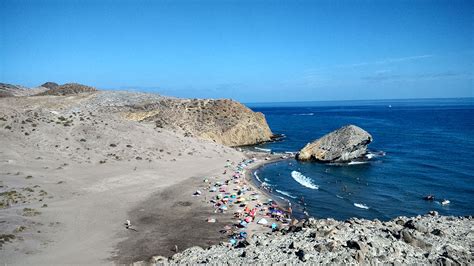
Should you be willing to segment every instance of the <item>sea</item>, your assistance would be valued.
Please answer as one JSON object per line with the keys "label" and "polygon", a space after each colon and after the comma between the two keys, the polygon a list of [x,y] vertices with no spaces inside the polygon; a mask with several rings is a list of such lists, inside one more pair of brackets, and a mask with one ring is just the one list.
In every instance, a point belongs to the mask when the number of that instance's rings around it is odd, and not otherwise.
{"label": "sea", "polygon": [[[354,124],[368,131],[374,139],[369,148],[372,158],[364,163],[334,164],[311,162],[301,162],[291,159],[268,164],[253,172],[257,182],[264,182],[271,187],[273,196],[290,203],[294,213],[298,217],[309,216],[342,220],[352,217],[371,219],[388,220],[400,216],[411,216],[422,215],[432,210],[444,215],[465,216],[474,214],[474,98],[458,98],[454,99],[424,99],[319,102],[267,103],[246,104],[254,111],[263,112],[273,133],[285,135],[281,141],[254,146],[249,149],[264,150],[274,152],[296,152],[310,142],[345,125]],[[434,195],[434,201],[423,200],[426,195]],[[442,200],[448,200],[449,204],[442,204]]]}

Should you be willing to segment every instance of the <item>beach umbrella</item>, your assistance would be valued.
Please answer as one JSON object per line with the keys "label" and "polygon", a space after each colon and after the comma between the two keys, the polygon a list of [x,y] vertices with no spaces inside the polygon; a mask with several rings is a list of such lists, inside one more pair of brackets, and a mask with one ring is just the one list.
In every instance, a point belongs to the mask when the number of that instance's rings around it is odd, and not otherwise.
{"label": "beach umbrella", "polygon": [[251,210],[249,215],[253,217],[255,216],[257,209],[253,209]]}
{"label": "beach umbrella", "polygon": [[276,223],[272,223],[271,227],[272,229],[273,230],[277,229],[277,224]]}
{"label": "beach umbrella", "polygon": [[252,217],[249,216],[244,219],[247,223],[253,222],[252,221]]}
{"label": "beach umbrella", "polygon": [[222,210],[223,210],[223,211],[228,209],[229,208],[225,205],[222,205],[218,208]]}
{"label": "beach umbrella", "polygon": [[267,225],[268,223],[268,222],[265,218],[261,218],[257,223],[263,225]]}

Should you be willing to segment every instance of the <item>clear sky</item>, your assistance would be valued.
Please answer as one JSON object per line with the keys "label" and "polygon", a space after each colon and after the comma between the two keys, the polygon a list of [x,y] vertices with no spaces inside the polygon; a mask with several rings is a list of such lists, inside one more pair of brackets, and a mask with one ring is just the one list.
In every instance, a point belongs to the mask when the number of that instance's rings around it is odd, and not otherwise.
{"label": "clear sky", "polygon": [[0,82],[36,86],[46,81],[54,81],[60,83],[77,82],[105,89],[134,89],[184,97],[232,98],[248,102],[330,100],[453,97],[474,97],[474,1],[383,1],[115,1],[44,1],[0,0]]}

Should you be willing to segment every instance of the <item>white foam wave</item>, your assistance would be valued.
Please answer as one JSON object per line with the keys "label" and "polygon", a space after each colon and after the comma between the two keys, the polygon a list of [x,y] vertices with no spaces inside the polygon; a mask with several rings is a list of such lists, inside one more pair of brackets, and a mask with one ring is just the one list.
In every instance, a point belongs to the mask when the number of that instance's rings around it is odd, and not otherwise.
{"label": "white foam wave", "polygon": [[368,160],[372,160],[371,159],[385,156],[385,152],[381,151],[377,151],[379,152],[370,152],[365,155],[365,156]]}
{"label": "white foam wave", "polygon": [[370,208],[366,205],[359,203],[354,203],[354,206],[360,208],[364,209],[368,209]]}
{"label": "white foam wave", "polygon": [[347,164],[349,165],[357,165],[369,163],[366,161],[352,161]]}
{"label": "white foam wave", "polygon": [[274,190],[277,192],[288,197],[295,199],[296,197],[287,192],[279,190]]}
{"label": "white foam wave", "polygon": [[313,113],[301,113],[299,114],[295,114],[293,115],[302,116],[312,116],[315,114]]}
{"label": "white foam wave", "polygon": [[256,147],[254,148],[257,150],[267,152],[271,152],[271,149],[262,148]]}
{"label": "white foam wave", "polygon": [[254,173],[255,178],[261,183],[262,183],[262,182],[258,175],[257,174],[256,170]]}
{"label": "white foam wave", "polygon": [[315,189],[319,189],[319,186],[315,185],[311,179],[305,176],[301,173],[297,171],[293,171],[292,170],[291,175],[295,181],[296,181],[300,184],[308,188]]}
{"label": "white foam wave", "polygon": [[343,199],[343,197],[339,195],[336,195],[337,198]]}

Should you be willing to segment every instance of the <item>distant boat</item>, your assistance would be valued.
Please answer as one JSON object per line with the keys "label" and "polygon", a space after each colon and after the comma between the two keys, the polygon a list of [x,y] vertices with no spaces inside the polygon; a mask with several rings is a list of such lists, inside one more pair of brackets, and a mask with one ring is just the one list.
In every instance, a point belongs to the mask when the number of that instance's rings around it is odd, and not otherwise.
{"label": "distant boat", "polygon": [[388,108],[392,108],[392,105],[388,105]]}

